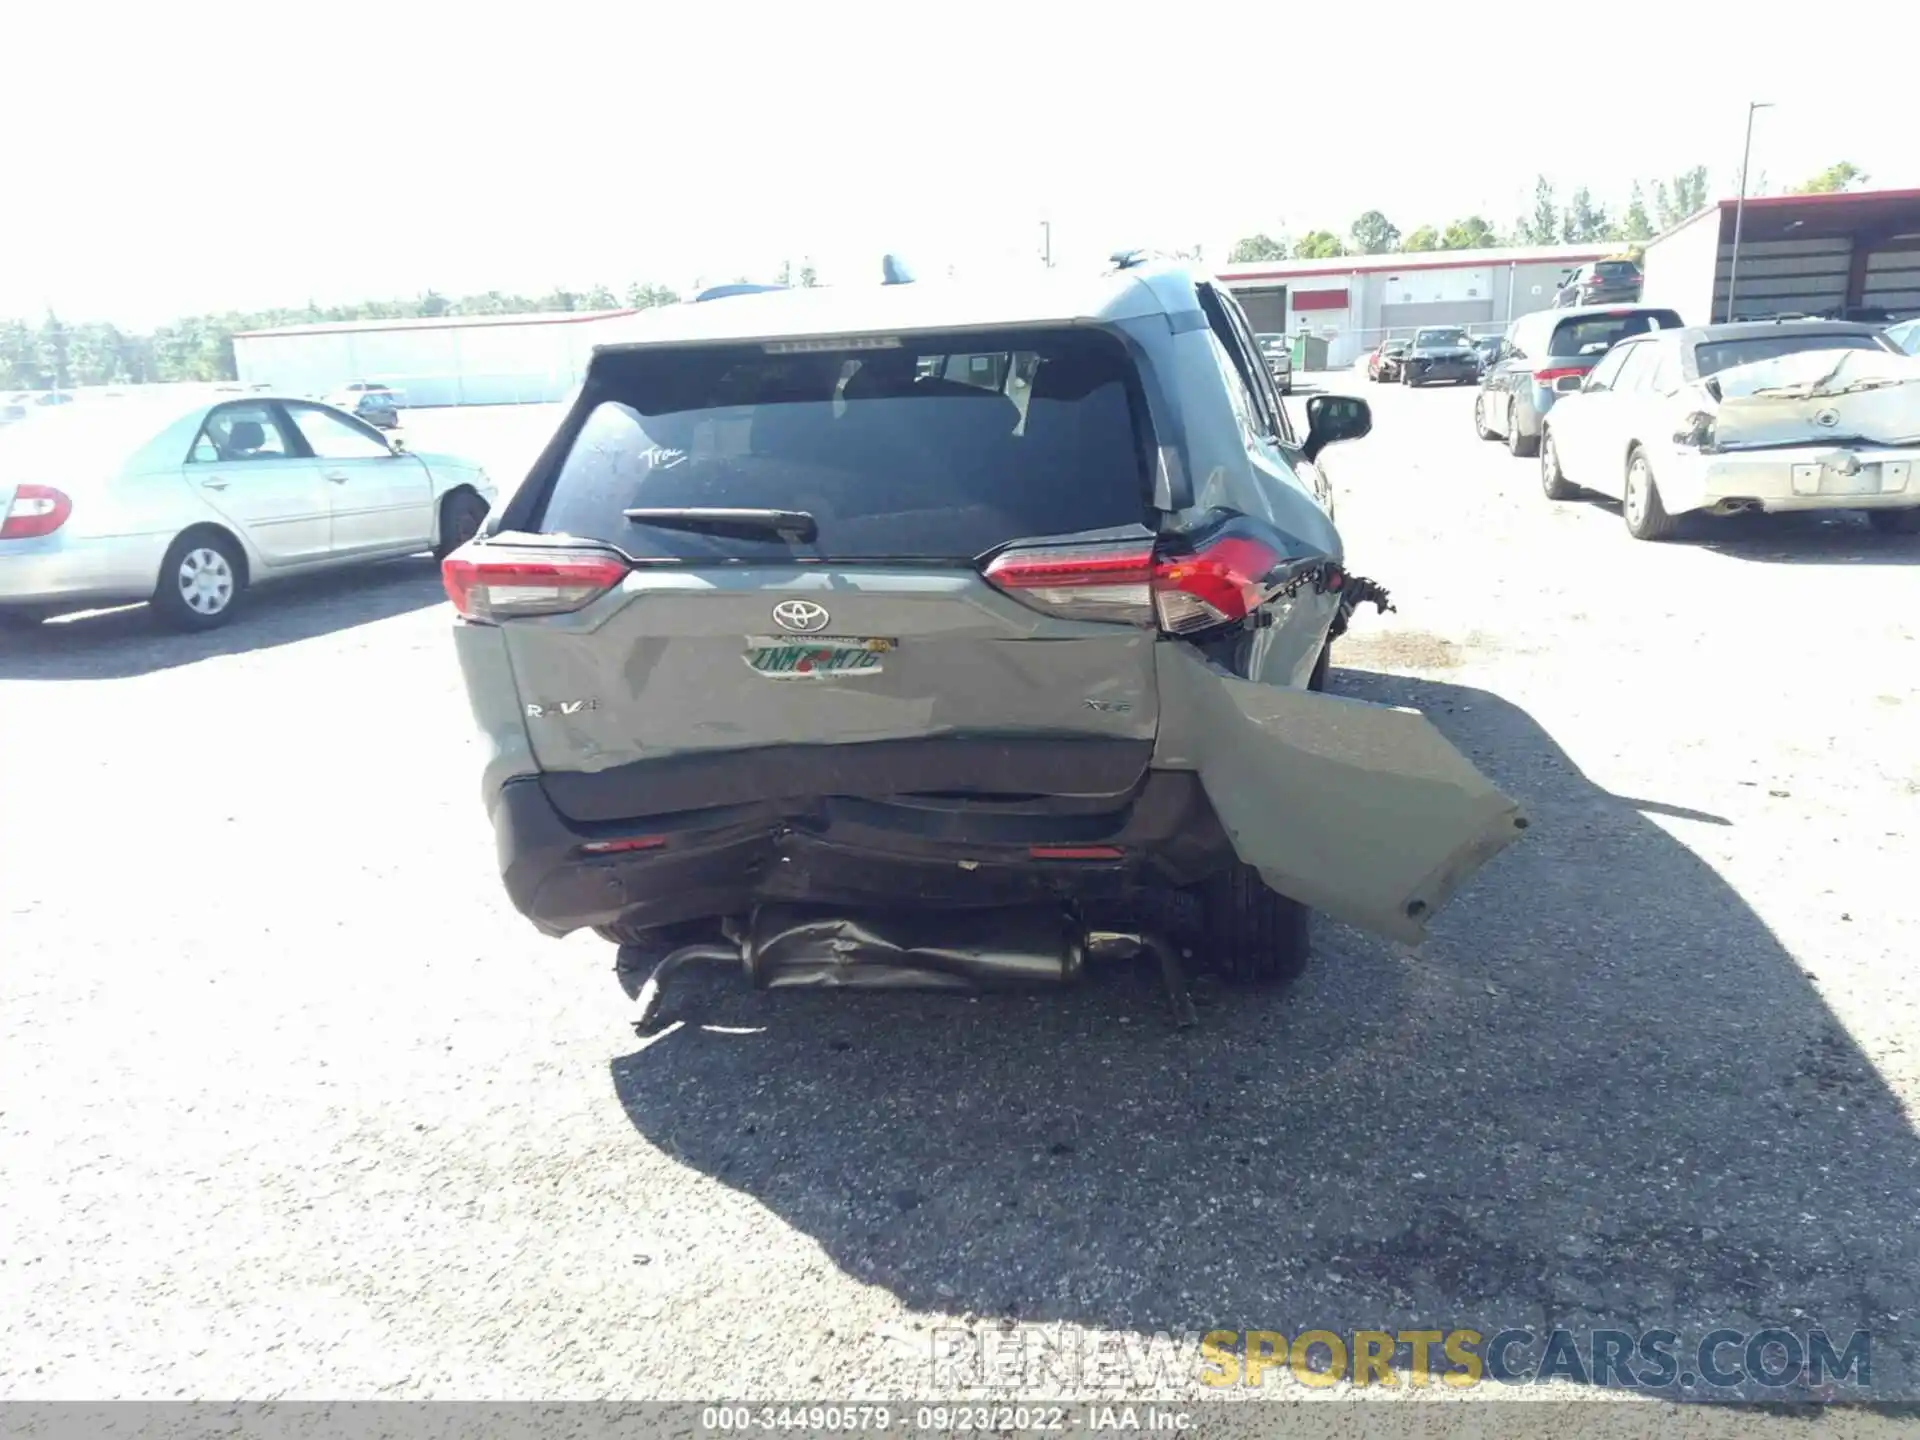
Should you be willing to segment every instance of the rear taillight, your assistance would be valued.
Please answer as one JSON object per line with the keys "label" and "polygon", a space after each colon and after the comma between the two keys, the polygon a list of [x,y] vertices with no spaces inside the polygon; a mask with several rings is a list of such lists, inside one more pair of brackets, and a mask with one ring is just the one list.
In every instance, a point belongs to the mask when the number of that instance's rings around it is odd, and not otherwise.
{"label": "rear taillight", "polygon": [[1534,371],[1531,376],[1536,384],[1550,385],[1561,378],[1584,375],[1587,367],[1575,366],[1564,366],[1562,367],[1551,367]]}
{"label": "rear taillight", "polygon": [[1263,600],[1266,577],[1281,565],[1283,556],[1261,541],[1241,535],[1223,535],[1181,556],[1159,554],[1145,542],[1007,550],[988,565],[984,577],[999,589],[1035,609],[1066,618],[1156,626],[1168,634],[1190,634],[1244,619]]}
{"label": "rear taillight", "polygon": [[0,527],[0,539],[21,539],[42,537],[58,530],[72,514],[72,502],[69,496],[55,488],[33,484],[20,484],[16,489],[12,502]]}
{"label": "rear taillight", "polygon": [[1152,592],[1154,553],[1151,542],[1124,542],[1119,544],[1043,547],[1009,550],[996,557],[984,571],[985,580],[1030,607],[1066,618],[1151,625],[1154,619]]}
{"label": "rear taillight", "polygon": [[605,552],[571,555],[532,549],[469,547],[445,559],[442,569],[444,587],[459,616],[470,621],[492,623],[507,619],[575,612],[618,585],[630,571],[626,562]]}

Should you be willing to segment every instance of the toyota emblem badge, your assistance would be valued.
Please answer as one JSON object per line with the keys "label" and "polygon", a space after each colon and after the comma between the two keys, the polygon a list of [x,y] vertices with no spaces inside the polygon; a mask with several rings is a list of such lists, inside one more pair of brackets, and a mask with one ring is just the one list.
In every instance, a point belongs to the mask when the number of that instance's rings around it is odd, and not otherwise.
{"label": "toyota emblem badge", "polygon": [[793,632],[811,634],[823,631],[830,622],[829,612],[819,604],[804,600],[790,599],[779,602],[772,610],[773,619],[783,629]]}

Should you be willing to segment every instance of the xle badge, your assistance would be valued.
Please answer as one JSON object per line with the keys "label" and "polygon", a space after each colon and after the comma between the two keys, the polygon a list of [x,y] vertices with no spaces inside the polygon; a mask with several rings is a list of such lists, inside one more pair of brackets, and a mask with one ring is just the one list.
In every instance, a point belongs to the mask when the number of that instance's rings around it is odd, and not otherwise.
{"label": "xle badge", "polygon": [[875,637],[810,637],[804,640],[792,637],[748,638],[744,660],[750,669],[766,678],[803,680],[876,675],[882,672],[882,656],[896,647],[895,640]]}

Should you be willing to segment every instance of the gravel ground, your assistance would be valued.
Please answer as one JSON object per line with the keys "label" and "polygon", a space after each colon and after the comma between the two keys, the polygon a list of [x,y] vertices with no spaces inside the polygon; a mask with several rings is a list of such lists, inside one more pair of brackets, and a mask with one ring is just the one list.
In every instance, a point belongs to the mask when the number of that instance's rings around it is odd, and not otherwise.
{"label": "gravel ground", "polygon": [[[1337,655],[1339,693],[1422,708],[1533,814],[1535,828],[1455,901],[1418,954],[1327,925],[1310,975],[1284,998],[1201,987],[1199,1030],[1171,1032],[1148,974],[1122,969],[1064,996],[994,998],[754,996],[720,975],[689,975],[672,996],[677,1027],[637,1042],[603,942],[537,937],[500,894],[436,573],[425,560],[261,595],[254,613],[216,637],[157,637],[136,609],[1,641],[0,898],[6,1001],[0,1020],[0,1394],[14,1398],[745,1398],[1092,1393],[1091,1379],[967,1385],[1010,1319],[1046,1325],[1057,1354],[1169,1331],[1572,1328],[1873,1331],[1872,1391],[1905,1399],[1920,1391],[1920,1158],[1914,854],[1920,823],[1920,545],[1846,523],[1722,522],[1677,545],[1638,545],[1606,504],[1545,502],[1532,465],[1471,437],[1471,393],[1361,386],[1377,404],[1376,436],[1329,454],[1354,568],[1392,586],[1398,613],[1362,616]],[[504,473],[538,440],[539,411],[419,416],[415,444],[465,443]],[[1169,1397],[1211,1394],[1179,1356],[1124,1388]]]}

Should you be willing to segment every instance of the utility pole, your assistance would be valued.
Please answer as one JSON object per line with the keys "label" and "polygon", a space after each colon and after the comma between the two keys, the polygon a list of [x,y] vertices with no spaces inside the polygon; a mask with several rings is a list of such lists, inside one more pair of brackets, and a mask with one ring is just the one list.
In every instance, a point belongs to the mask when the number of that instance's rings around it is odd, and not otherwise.
{"label": "utility pole", "polygon": [[1736,218],[1729,272],[1729,292],[1724,320],[1730,323],[1734,320],[1735,291],[1742,236],[1745,198],[1749,171],[1754,114],[1760,108],[1772,108],[1772,102],[1749,102],[1745,139],[1736,207]]}
{"label": "utility pole", "polygon": [[1046,268],[1052,268],[1051,249],[1051,222],[1043,219],[1041,226],[1043,233],[1043,263]]}

